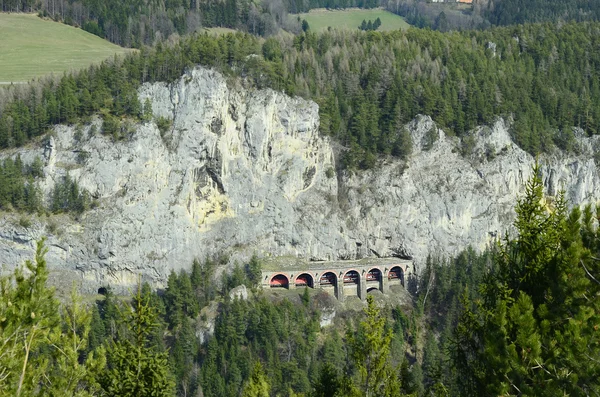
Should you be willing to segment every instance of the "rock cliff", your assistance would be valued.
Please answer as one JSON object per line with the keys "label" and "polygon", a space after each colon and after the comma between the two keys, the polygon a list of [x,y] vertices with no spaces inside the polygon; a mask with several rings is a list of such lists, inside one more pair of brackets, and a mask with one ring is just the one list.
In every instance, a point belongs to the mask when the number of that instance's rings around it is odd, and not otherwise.
{"label": "rock cliff", "polygon": [[[48,234],[49,260],[58,281],[81,280],[88,291],[107,284],[124,287],[134,284],[139,276],[160,286],[172,269],[188,268],[194,258],[226,253],[241,261],[250,255],[299,256],[311,260],[346,259],[368,256],[413,256],[418,270],[430,250],[449,256],[471,245],[480,251],[509,228],[514,217],[513,207],[535,160],[511,141],[507,124],[499,119],[493,126],[478,128],[473,152],[463,157],[460,142],[439,130],[429,117],[421,116],[407,126],[413,139],[413,153],[407,161],[384,160],[374,171],[335,174],[334,152],[328,139],[318,135],[318,105],[269,90],[249,90],[211,70],[196,68],[174,83],[145,85],[138,91],[141,103],[150,98],[154,116],[172,120],[169,130],[159,131],[155,123],[139,124],[125,139],[115,142],[97,132],[101,127],[101,119],[83,128],[56,126],[51,137],[42,144],[17,151],[26,163],[39,154],[45,161],[45,179],[39,183],[46,195],[66,172],[93,196],[97,205],[76,220],[69,216],[33,216],[31,227],[20,226],[17,214],[2,214],[0,221],[0,263],[13,265],[31,257],[36,239]],[[600,178],[593,156],[598,143],[597,138],[577,137],[579,154],[569,156],[558,153],[540,159],[549,194],[564,188],[571,203],[594,202],[600,195]],[[1,154],[14,157],[17,150]]]}

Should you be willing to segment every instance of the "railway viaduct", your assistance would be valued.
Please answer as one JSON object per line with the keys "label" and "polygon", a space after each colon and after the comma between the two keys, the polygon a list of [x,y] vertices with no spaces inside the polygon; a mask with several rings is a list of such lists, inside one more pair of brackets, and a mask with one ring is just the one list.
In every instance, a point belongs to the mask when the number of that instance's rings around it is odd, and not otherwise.
{"label": "railway viaduct", "polygon": [[367,259],[351,261],[295,263],[280,266],[272,265],[262,270],[262,287],[266,289],[277,288],[294,289],[300,287],[319,288],[333,294],[338,300],[343,301],[346,296],[357,296],[361,299],[366,299],[367,293],[375,289],[385,294],[389,292],[391,286],[396,285],[404,286],[407,278],[412,272],[413,265],[412,261],[394,258],[387,258],[383,259]]}

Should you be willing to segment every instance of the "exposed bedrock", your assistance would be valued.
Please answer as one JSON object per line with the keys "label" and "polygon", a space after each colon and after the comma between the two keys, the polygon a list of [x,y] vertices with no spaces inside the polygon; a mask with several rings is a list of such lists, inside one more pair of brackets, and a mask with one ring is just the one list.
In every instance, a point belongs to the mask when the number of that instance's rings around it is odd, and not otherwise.
{"label": "exposed bedrock", "polygon": [[[46,196],[66,172],[94,197],[98,205],[76,219],[67,215],[32,217],[31,227],[20,226],[19,215],[3,214],[0,220],[0,262],[12,266],[32,256],[36,239],[47,234],[49,250],[48,260],[58,281],[84,280],[84,289],[92,290],[106,284],[126,288],[136,283],[138,275],[160,287],[172,269],[189,268],[193,259],[225,253],[241,261],[255,252],[259,255],[304,257],[308,260],[334,260],[373,256],[412,256],[418,269],[430,252],[451,256],[470,245],[481,251],[509,228],[514,218],[514,206],[535,160],[512,142],[508,126],[503,120],[477,130],[475,148],[470,156],[461,155],[460,142],[437,128],[430,118],[422,115],[408,125],[413,139],[413,153],[407,161],[386,160],[372,171],[338,175],[334,172],[334,154],[329,139],[318,135],[318,108],[315,103],[269,90],[249,90],[211,70],[196,68],[171,85],[161,83],[143,86],[139,91],[141,103],[150,98],[155,116],[172,120],[171,128],[161,133],[154,122],[137,125],[126,139],[116,142],[100,134],[101,120],[82,128],[57,126],[52,138],[40,145],[1,154],[8,157],[20,153],[25,163],[39,155],[45,162],[45,178],[40,184]],[[551,195],[563,188],[570,203],[594,202],[599,196],[600,179],[593,155],[598,144],[596,138],[578,137],[579,155],[554,154],[541,158],[545,185]]]}

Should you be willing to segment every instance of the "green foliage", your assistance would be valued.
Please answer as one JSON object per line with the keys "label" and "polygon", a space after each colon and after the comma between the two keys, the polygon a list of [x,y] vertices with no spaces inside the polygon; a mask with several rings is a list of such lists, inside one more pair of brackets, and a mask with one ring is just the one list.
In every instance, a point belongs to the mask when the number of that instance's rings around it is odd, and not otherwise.
{"label": "green foliage", "polygon": [[195,258],[192,265],[192,270],[190,276],[193,292],[200,308],[205,307],[208,303],[216,298],[218,289],[213,281],[216,268],[219,263],[208,258],[202,263]]}
{"label": "green foliage", "polygon": [[0,346],[0,393],[9,396],[32,395],[37,393],[38,388],[49,365],[49,360],[47,356],[41,353],[48,344],[54,329],[59,325],[58,304],[53,295],[53,291],[46,286],[48,275],[47,265],[44,257],[47,252],[42,239],[37,245],[35,261],[26,260],[25,264],[26,274],[23,268],[16,269],[13,275],[0,279],[0,286],[1,299],[0,304],[0,333],[2,342]]}
{"label": "green foliage", "polygon": [[[153,117],[152,104],[151,100],[148,98],[146,98],[143,107],[142,113],[140,117],[141,121],[146,122],[147,122],[151,121]],[[158,126],[158,121],[157,124]]]}
{"label": "green foliage", "polygon": [[420,28],[431,28],[442,31],[472,29],[483,29],[498,25],[518,25],[530,23],[550,22],[554,24],[558,24],[570,21],[600,21],[600,7],[596,2],[583,0],[502,0],[488,3],[481,7],[476,2],[472,7],[466,4],[453,6],[449,5],[442,7],[433,3],[386,0],[382,3],[387,9],[404,17],[410,24]]}
{"label": "green foliage", "polygon": [[25,216],[21,216],[19,220],[19,225],[24,228],[29,228],[31,225],[31,219]]}
{"label": "green foliage", "polygon": [[[600,129],[600,48],[595,44],[599,23],[572,23],[559,26],[544,24],[445,34],[426,30],[415,30],[387,32],[328,32],[320,34],[305,32],[291,39],[271,38],[262,43],[254,36],[240,34],[221,36],[198,35],[183,39],[172,45],[159,44],[154,50],[146,48],[119,61],[106,62],[75,75],[66,75],[57,83],[49,83],[17,95],[0,110],[0,148],[19,146],[44,133],[50,124],[75,122],[79,119],[101,111],[104,115],[104,132],[120,140],[130,132],[127,124],[120,121],[149,117],[137,99],[136,88],[144,82],[173,81],[192,65],[199,64],[217,69],[227,75],[242,75],[259,88],[269,87],[316,100],[319,104],[322,132],[338,140],[344,149],[342,164],[350,168],[370,168],[376,164],[377,155],[408,156],[410,145],[403,126],[419,114],[431,115],[438,126],[462,138],[468,137],[474,126],[491,123],[499,116],[514,118],[512,131],[515,141],[531,154],[550,150],[554,143],[569,150],[572,146],[571,127],[579,127],[593,135]],[[156,122],[163,135],[171,125],[159,118]],[[490,41],[496,45],[493,52],[489,47]]]}
{"label": "green foliage", "polygon": [[176,328],[186,317],[196,317],[199,311],[198,300],[191,281],[190,276],[187,272],[182,271],[178,274],[172,271],[169,276],[164,296],[164,300],[167,314],[167,320],[171,328]]}
{"label": "green foliage", "polygon": [[304,306],[308,307],[310,303],[310,294],[307,286],[306,288],[305,286],[304,291],[301,297],[301,300]]}
{"label": "green foliage", "polygon": [[307,19],[302,19],[301,27],[303,32],[307,32],[310,28],[309,23],[305,20]]}
{"label": "green foliage", "polygon": [[596,2],[592,2],[581,0],[566,0],[562,1],[556,0],[501,0],[483,14],[488,17],[492,24],[504,25],[551,21],[553,22],[574,20],[578,21],[593,20],[600,20],[600,6]]}
{"label": "green foliage", "polygon": [[101,389],[96,379],[104,369],[106,364],[105,351],[103,347],[90,350],[85,359],[81,358],[83,352],[87,350],[91,326],[92,314],[86,306],[81,303],[82,299],[73,287],[70,302],[63,306],[61,310],[62,328],[56,328],[50,338],[51,345],[54,349],[54,361],[47,374],[50,381],[44,387],[49,395],[64,396],[91,396],[99,394]]}
{"label": "green foliage", "polygon": [[359,27],[360,30],[365,31],[374,31],[378,29],[381,24],[381,19],[378,17],[374,22],[370,20],[366,21],[364,19]]}
{"label": "green foliage", "polygon": [[249,262],[246,266],[246,273],[251,287],[256,287],[260,286],[262,273],[261,270],[261,264],[256,254],[254,254],[251,258]]}
{"label": "green foliage", "polygon": [[273,302],[263,298],[258,298],[254,301],[230,300],[225,301],[216,320],[214,335],[205,347],[201,357],[203,364],[201,368],[201,386],[205,396],[222,396],[237,395],[243,390],[264,390],[265,384],[261,381],[261,377],[256,378],[257,371],[253,370],[258,359],[261,363],[271,389],[271,395],[287,395],[290,388],[297,393],[308,393],[311,388],[308,374],[316,358],[317,341],[316,337],[319,326],[319,314],[312,309],[293,304],[289,301]]}
{"label": "green foliage", "polygon": [[70,395],[79,396],[88,396],[94,394],[99,390],[94,378],[102,369],[104,365],[103,353],[101,349],[82,360],[81,355],[87,346],[87,340],[90,327],[90,317],[74,292],[71,296],[71,302],[65,306],[62,312],[52,290],[46,284],[49,274],[45,258],[47,251],[42,240],[37,243],[35,261],[26,261],[24,268],[17,268],[14,273],[0,279],[0,396]]}
{"label": "green foliage", "polygon": [[67,212],[73,212],[77,214],[80,214],[89,208],[91,199],[87,191],[79,188],[79,184],[67,174],[60,181],[56,182],[55,186],[51,194],[51,203],[50,208],[54,213]]}
{"label": "green foliage", "polygon": [[161,116],[156,119],[156,121],[155,121],[161,135],[162,136],[164,136],[168,131],[171,127],[173,121],[169,119]]}
{"label": "green foliage", "polygon": [[34,160],[31,165],[30,163],[29,169],[29,173],[33,178],[43,177],[44,175],[43,169],[44,165],[42,161],[39,156],[35,156]]}
{"label": "green foliage", "polygon": [[355,333],[348,335],[348,343],[350,348],[352,360],[358,371],[359,379],[357,386],[363,396],[397,396],[401,395],[399,372],[391,363],[390,348],[393,336],[392,330],[386,327],[386,318],[380,315],[380,311],[375,305],[372,294],[367,296],[366,319],[360,322]]}
{"label": "green foliage", "polygon": [[150,343],[150,337],[157,324],[157,314],[150,304],[150,296],[146,294],[142,295],[142,289],[140,285],[132,305],[128,307],[128,312],[125,319],[128,336],[121,335],[110,346],[107,352],[108,362],[107,370],[102,374],[99,381],[104,391],[109,395],[138,397],[145,396],[173,396],[175,384],[170,373],[169,367],[168,352],[156,352],[156,347]]}
{"label": "green foliage", "polygon": [[[19,155],[14,160],[10,158],[0,161],[0,209],[5,210],[15,209],[21,211],[34,212],[42,209],[42,194],[35,182],[34,177],[37,177],[42,172],[36,167],[39,167],[39,158],[33,162],[31,166],[25,166],[21,160]],[[24,220],[29,218],[22,217]]]}
{"label": "green foliage", "polygon": [[241,396],[244,397],[270,397],[270,386],[260,363],[261,362],[257,362],[254,367],[250,379],[243,388]]}
{"label": "green foliage", "polygon": [[[596,331],[600,325],[600,305],[597,300],[588,298],[600,294],[600,283],[594,282],[593,273],[598,271],[597,263],[593,258],[598,232],[596,226],[581,226],[581,210],[576,207],[568,215],[562,194],[553,202],[544,196],[537,164],[526,186],[525,195],[517,202],[515,226],[519,235],[512,239],[507,238],[499,247],[495,257],[498,267],[482,285],[482,300],[473,302],[466,299],[460,322],[456,330],[456,343],[453,349],[454,364],[464,376],[460,383],[463,394],[502,394],[518,392],[530,395],[543,388],[548,395],[584,395],[599,393],[600,387],[597,375],[600,368],[597,358],[600,353],[600,338]],[[589,219],[590,208],[583,220]]]}

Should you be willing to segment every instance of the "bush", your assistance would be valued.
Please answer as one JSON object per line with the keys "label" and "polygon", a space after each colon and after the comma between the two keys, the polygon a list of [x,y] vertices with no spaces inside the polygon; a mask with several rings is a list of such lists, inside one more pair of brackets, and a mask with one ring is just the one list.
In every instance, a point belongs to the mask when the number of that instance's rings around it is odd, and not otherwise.
{"label": "bush", "polygon": [[330,167],[326,170],[325,174],[328,179],[330,179],[334,177],[335,176],[335,172],[333,168],[334,167]]}
{"label": "bush", "polygon": [[165,135],[167,131],[171,128],[172,122],[172,120],[165,117],[158,117],[156,120],[156,125],[159,130],[161,137]]}
{"label": "bush", "polygon": [[32,224],[31,219],[25,216],[21,216],[19,220],[19,225],[24,228],[26,228],[26,229],[31,227]]}

